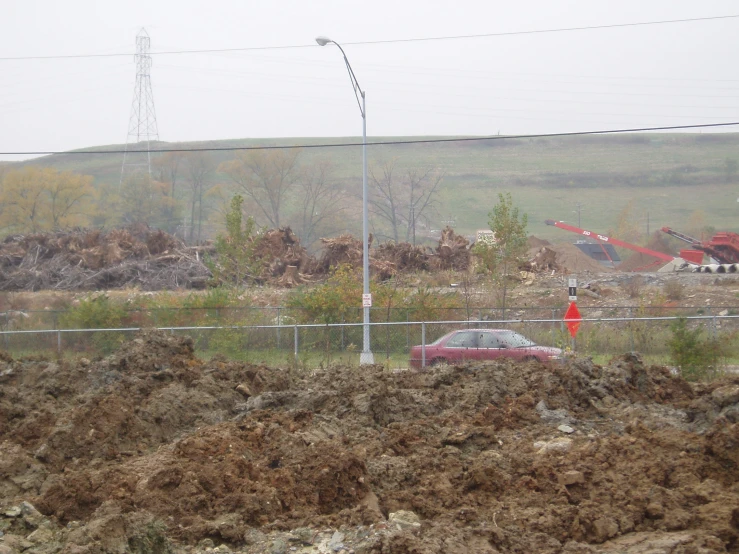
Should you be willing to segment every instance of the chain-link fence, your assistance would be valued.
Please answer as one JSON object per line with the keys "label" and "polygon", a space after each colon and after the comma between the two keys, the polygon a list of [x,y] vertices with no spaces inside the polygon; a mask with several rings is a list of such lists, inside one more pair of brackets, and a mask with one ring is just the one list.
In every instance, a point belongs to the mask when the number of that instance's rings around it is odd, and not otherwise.
{"label": "chain-link fence", "polygon": [[[585,318],[581,323],[576,339],[572,339],[561,318],[531,319],[489,319],[378,323],[370,323],[370,346],[376,362],[395,368],[408,368],[412,348],[419,345],[424,362],[430,363],[433,359],[425,354],[436,340],[455,330],[480,329],[504,329],[516,332],[537,345],[554,347],[587,355],[604,361],[612,356],[636,350],[654,363],[669,363],[670,352],[669,343],[673,335],[673,327],[679,318],[674,316]],[[307,325],[292,324],[183,326],[159,326],[165,332],[192,337],[198,355],[205,357],[221,354],[230,358],[273,365],[296,364],[312,367],[334,363],[352,365],[358,364],[363,340],[363,323]],[[15,357],[32,355],[101,356],[109,354],[135,335],[139,327],[112,329],[0,330],[0,346]],[[685,316],[690,328],[701,328],[704,337],[718,339],[725,348],[726,363],[739,365],[739,315],[722,314]],[[485,359],[494,355],[487,344],[470,344],[462,347],[461,359]],[[512,356],[515,349],[511,349],[499,355]]]}
{"label": "chain-link fence", "polygon": [[[261,326],[272,325],[290,325],[311,320],[308,312],[298,307],[269,306],[223,307],[175,307],[122,309],[121,327],[187,327],[243,325]],[[424,308],[424,318],[429,321],[473,321],[541,320],[562,318],[567,305],[548,307],[509,307],[505,309],[497,307],[453,308]],[[578,307],[585,319],[679,316],[739,315],[739,306],[704,307],[670,306],[615,306]],[[65,328],[69,310],[8,310],[0,313],[0,331],[25,330],[44,330]],[[418,314],[407,308],[383,308],[370,309],[372,323],[409,322],[419,321]],[[362,308],[348,308],[343,311],[343,319],[334,323],[346,323],[362,321]]]}

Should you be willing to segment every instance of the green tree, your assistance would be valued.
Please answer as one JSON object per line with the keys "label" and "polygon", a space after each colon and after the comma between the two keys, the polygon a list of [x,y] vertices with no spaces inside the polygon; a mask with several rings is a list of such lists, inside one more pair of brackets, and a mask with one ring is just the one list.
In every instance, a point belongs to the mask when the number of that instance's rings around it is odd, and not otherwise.
{"label": "green tree", "polygon": [[236,285],[255,280],[259,277],[259,264],[256,258],[255,253],[259,238],[253,217],[249,217],[243,222],[242,206],[244,201],[243,196],[235,195],[231,201],[229,211],[225,214],[226,224],[226,234],[218,234],[214,244],[218,260],[210,264],[216,281],[225,282],[230,282]]}
{"label": "green tree", "polygon": [[475,252],[483,261],[486,267],[493,275],[499,286],[501,307],[505,315],[508,290],[515,282],[513,275],[517,274],[519,264],[524,257],[527,250],[527,228],[528,218],[527,214],[521,214],[518,207],[514,206],[510,193],[499,193],[499,200],[489,215],[489,226],[494,234],[494,240],[487,243],[479,243],[475,248]]}

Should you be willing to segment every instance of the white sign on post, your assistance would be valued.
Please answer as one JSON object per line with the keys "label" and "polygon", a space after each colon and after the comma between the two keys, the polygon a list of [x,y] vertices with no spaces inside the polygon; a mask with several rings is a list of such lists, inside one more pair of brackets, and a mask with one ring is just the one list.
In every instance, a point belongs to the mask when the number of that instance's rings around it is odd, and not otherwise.
{"label": "white sign on post", "polygon": [[568,281],[568,287],[569,301],[573,302],[577,300],[577,280],[574,278],[570,278]]}
{"label": "white sign on post", "polygon": [[372,307],[372,295],[370,294],[363,294],[362,297],[362,303],[364,308],[367,308]]}

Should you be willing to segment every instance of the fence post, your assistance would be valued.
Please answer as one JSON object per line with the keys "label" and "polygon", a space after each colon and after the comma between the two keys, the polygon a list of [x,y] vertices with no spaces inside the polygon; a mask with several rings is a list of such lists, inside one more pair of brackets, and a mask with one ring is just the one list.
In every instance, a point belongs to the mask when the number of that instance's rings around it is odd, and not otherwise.
{"label": "fence post", "polygon": [[299,337],[299,333],[298,326],[294,324],[294,357],[296,365],[298,361],[298,356],[299,348],[298,343]]}
{"label": "fence post", "polygon": [[409,319],[409,315],[410,314],[406,313],[406,346],[409,351],[410,351],[411,346],[410,341],[410,332]]}
{"label": "fence post", "polygon": [[340,334],[341,340],[341,351],[343,352],[345,349],[345,319],[344,314],[342,314],[341,325],[340,330],[341,328],[341,336]]}
{"label": "fence post", "polygon": [[550,336],[551,334],[550,341],[552,346],[556,345],[554,332],[555,326],[554,320],[556,319],[556,309],[552,309],[552,318],[553,322],[550,326]]}
{"label": "fence post", "polygon": [[628,326],[629,324],[629,332],[630,350],[633,354],[634,350],[634,340],[633,329],[634,319],[633,308],[629,308],[629,316],[630,320]]}
{"label": "fence post", "polygon": [[281,307],[277,306],[277,326],[278,324],[277,331],[277,350],[280,350],[281,344],[281,328],[282,324],[281,311]]}
{"label": "fence post", "polygon": [[57,329],[57,351],[60,356],[61,356],[62,349],[61,330]]}
{"label": "fence post", "polygon": [[425,320],[422,324],[421,334],[422,352],[422,360],[421,367],[424,368],[426,367],[426,325]]}

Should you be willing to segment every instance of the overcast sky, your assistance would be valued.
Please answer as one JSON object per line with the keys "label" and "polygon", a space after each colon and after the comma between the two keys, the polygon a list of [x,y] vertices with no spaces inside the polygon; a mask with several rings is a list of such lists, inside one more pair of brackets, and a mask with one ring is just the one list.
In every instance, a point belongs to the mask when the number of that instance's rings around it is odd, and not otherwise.
{"label": "overcast sky", "polygon": [[[151,37],[153,64],[151,73],[160,140],[170,141],[208,140],[247,137],[361,136],[361,119],[338,48],[316,46],[313,38],[322,34],[342,43],[368,100],[368,136],[520,134],[739,121],[739,68],[733,59],[739,48],[739,18],[619,28],[476,38],[401,42],[406,39],[528,31],[739,14],[736,0],[455,0],[379,0],[367,1],[295,0],[247,1],[129,0],[114,3],[97,0],[18,0],[5,3],[0,26],[0,57],[126,53],[122,56],[41,60],[0,60],[0,152],[59,150],[125,142],[136,77],[133,53],[136,35],[143,26]],[[155,54],[160,51],[276,47],[304,47],[203,54]],[[358,41],[401,40],[384,44],[350,44]]]}

